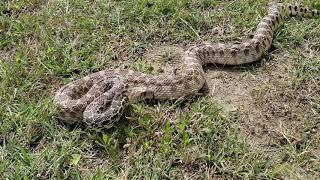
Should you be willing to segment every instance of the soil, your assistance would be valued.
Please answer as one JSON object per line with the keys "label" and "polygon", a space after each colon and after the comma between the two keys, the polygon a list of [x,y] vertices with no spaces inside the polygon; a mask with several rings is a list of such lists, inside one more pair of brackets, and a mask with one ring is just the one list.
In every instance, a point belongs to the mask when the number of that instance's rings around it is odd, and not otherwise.
{"label": "soil", "polygon": [[272,147],[289,143],[301,143],[301,141],[307,140],[311,130],[313,135],[319,134],[318,130],[320,120],[313,111],[312,105],[309,101],[316,101],[320,99],[319,82],[304,82],[296,87],[290,82],[289,72],[292,62],[288,59],[282,57],[287,57],[283,52],[274,56],[274,58],[265,62],[261,61],[260,65],[254,67],[255,72],[244,72],[239,68],[210,68],[206,71],[207,75],[207,82],[210,89],[209,97],[214,100],[217,100],[223,107],[229,118],[234,118],[238,124],[241,131],[247,142],[256,147],[263,147],[267,146]]}
{"label": "soil", "polygon": [[[290,69],[293,65],[292,60],[286,52],[278,52],[273,55],[271,53],[255,63],[247,65],[223,67],[223,66],[209,65],[205,67],[207,88],[208,88],[206,96],[222,105],[227,118],[232,118],[240,130],[243,136],[249,144],[255,147],[274,147],[289,143],[302,143],[307,140],[310,136],[319,135],[320,124],[320,120],[313,111],[312,104],[309,102],[320,100],[319,78],[316,82],[309,81],[303,82],[296,86],[291,82],[290,73]],[[156,69],[163,68],[164,72],[178,62],[183,51],[182,48],[168,46],[164,48],[157,47],[150,51],[146,56],[147,61]]]}

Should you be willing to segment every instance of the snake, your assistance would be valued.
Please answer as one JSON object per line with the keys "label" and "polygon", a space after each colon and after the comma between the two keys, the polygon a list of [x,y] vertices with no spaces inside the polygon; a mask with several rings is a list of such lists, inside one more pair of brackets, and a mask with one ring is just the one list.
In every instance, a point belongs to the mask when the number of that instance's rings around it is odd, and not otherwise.
{"label": "snake", "polygon": [[254,62],[258,60],[270,49],[275,31],[287,17],[295,16],[300,17],[307,17],[311,18],[320,16],[320,10],[309,8],[301,4],[290,4],[274,2],[269,2],[267,13],[258,24],[255,32],[252,38],[246,40],[241,43],[229,43],[225,44],[219,43],[214,44],[210,43],[202,43],[189,47],[181,56],[180,68],[179,72],[169,74],[164,73],[153,75],[127,69],[107,69],[93,73],[71,82],[61,87],[54,96],[54,101],[58,109],[58,117],[67,123],[83,122],[90,127],[97,129],[111,128],[115,122],[120,120],[126,107],[130,104],[148,99],[155,99],[162,100],[175,99],[196,94],[204,85],[206,81],[203,66],[207,64],[238,65]]}

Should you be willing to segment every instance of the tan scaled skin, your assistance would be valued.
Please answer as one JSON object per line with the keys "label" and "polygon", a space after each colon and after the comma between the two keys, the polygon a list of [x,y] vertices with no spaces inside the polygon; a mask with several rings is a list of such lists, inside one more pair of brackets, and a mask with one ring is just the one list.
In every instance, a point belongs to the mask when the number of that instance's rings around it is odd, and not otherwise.
{"label": "tan scaled skin", "polygon": [[204,73],[202,66],[209,63],[228,65],[238,65],[248,63],[259,60],[264,53],[268,51],[271,45],[275,29],[289,16],[314,17],[320,17],[319,10],[312,10],[299,4],[294,5],[275,3],[269,3],[268,14],[259,22],[254,37],[240,44],[213,44],[205,43],[194,46],[185,51],[182,57],[181,71],[177,74],[170,74],[150,75],[130,70],[105,70],[91,74],[64,86],[56,93],[54,99],[59,109],[60,114],[60,118],[68,122],[74,122],[82,120],[93,127],[98,128],[110,127],[114,122],[118,121],[126,105],[134,102],[146,99],[158,99],[162,100],[169,99],[175,99],[197,93],[203,86],[205,82]]}

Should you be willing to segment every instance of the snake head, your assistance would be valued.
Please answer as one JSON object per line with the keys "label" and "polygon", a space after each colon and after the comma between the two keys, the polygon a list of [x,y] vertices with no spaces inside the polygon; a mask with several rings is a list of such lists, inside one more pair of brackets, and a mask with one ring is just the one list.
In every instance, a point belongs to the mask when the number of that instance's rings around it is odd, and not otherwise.
{"label": "snake head", "polygon": [[83,113],[83,121],[88,124],[91,128],[99,130],[99,129],[103,129],[112,127],[115,122],[119,121],[127,104],[128,100],[127,94],[128,82],[123,78],[117,76],[115,77],[107,77],[102,79],[97,83],[104,91],[101,95],[95,98],[85,109]]}
{"label": "snake head", "polygon": [[94,83],[92,79],[86,77],[72,82],[64,86],[57,91],[54,97],[54,102],[57,106],[58,113],[57,114],[58,118],[66,122],[70,123],[74,123],[79,122],[79,120],[83,119],[83,115],[82,114],[86,106],[92,101],[93,101],[95,95],[94,92],[96,92],[94,87]]}

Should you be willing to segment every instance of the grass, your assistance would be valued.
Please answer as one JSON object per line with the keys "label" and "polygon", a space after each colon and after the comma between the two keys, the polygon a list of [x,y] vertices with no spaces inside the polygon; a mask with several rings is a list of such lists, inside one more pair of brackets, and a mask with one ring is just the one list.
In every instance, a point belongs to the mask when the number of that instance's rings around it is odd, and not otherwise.
{"label": "grass", "polygon": [[[192,1],[159,0],[111,1],[62,0],[56,1],[28,0],[12,1],[0,1],[0,104],[0,176],[4,179],[114,179],[118,178],[147,179],[211,179],[215,178],[274,179],[315,179],[320,176],[319,138],[320,106],[319,69],[320,19],[291,19],[278,29],[273,43],[276,49],[272,53],[276,59],[266,63],[274,64],[276,60],[289,67],[282,73],[286,74],[285,85],[274,86],[267,89],[262,88],[252,95],[265,111],[260,111],[266,114],[272,106],[278,114],[272,116],[274,121],[297,117],[302,125],[293,135],[280,129],[282,140],[259,147],[252,145],[242,131],[240,117],[225,114],[222,106],[210,98],[204,97],[189,97],[182,100],[134,104],[130,114],[110,130],[99,133],[93,132],[81,124],[69,125],[55,119],[55,109],[52,99],[54,92],[64,84],[90,73],[104,69],[122,67],[125,63],[137,70],[148,72],[152,70],[146,63],[145,55],[149,48],[166,45],[175,45],[186,47],[198,42],[208,41],[217,42],[240,41],[249,36],[265,12],[266,0],[212,1],[208,0]],[[302,101],[296,104],[298,111],[283,116],[283,102],[296,102],[296,98]],[[257,73],[249,71],[243,67],[242,74],[256,74],[267,65],[248,65],[249,69],[258,69]],[[306,0],[305,4],[320,9],[320,3]],[[269,97],[274,97],[275,101],[268,104]],[[212,30],[218,28],[219,36]],[[265,72],[275,73],[266,69]]]}

